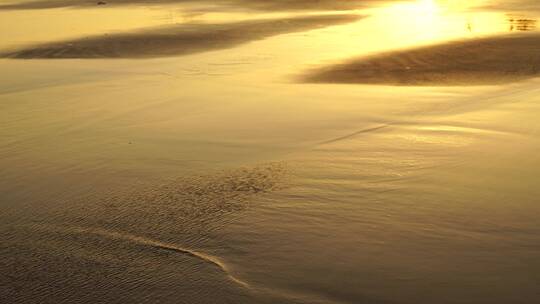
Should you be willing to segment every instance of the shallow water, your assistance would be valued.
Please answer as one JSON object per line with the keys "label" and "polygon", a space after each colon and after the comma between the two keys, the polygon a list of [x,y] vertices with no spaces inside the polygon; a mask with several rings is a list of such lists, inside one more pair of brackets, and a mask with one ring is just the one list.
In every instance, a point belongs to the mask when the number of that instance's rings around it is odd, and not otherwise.
{"label": "shallow water", "polygon": [[535,74],[516,79],[500,74],[497,59],[489,68],[506,81],[487,82],[480,86],[393,86],[385,84],[339,84],[299,82],[310,71],[372,56],[457,41],[473,41],[507,35],[536,37],[535,21],[540,14],[536,1],[497,2],[493,1],[378,1],[332,12],[327,4],[303,10],[281,4],[272,9],[229,1],[226,5],[200,3],[115,5],[112,0],[107,5],[37,9],[0,9],[0,51],[26,48],[99,36],[189,25],[194,32],[207,25],[330,14],[357,14],[360,19],[338,24],[319,24],[314,28],[251,36],[238,44],[214,46],[188,55],[157,56],[149,59],[118,58],[76,59],[0,59],[0,232],[0,297],[10,303],[473,303],[536,303],[540,301],[539,164],[540,132],[540,79]]}

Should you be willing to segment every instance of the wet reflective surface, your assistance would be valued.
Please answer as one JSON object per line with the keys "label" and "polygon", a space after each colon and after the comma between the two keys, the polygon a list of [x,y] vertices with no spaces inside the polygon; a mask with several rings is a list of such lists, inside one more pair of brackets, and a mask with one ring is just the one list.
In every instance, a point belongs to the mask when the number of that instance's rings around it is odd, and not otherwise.
{"label": "wet reflective surface", "polygon": [[0,188],[0,298],[12,303],[536,303],[540,302],[539,158],[539,35],[536,23],[540,10],[537,1],[172,1],[79,1],[7,1],[0,9]]}

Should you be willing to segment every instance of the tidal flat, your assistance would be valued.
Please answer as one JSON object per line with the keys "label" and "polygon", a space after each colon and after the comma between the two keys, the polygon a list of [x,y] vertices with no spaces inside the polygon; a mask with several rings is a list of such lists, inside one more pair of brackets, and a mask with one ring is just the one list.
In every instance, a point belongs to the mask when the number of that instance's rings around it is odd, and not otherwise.
{"label": "tidal flat", "polygon": [[206,0],[6,0],[0,6],[0,303],[100,303],[273,304],[277,303],[388,304],[540,304],[540,124],[540,33],[537,27],[540,5],[535,0],[412,0],[408,1]]}

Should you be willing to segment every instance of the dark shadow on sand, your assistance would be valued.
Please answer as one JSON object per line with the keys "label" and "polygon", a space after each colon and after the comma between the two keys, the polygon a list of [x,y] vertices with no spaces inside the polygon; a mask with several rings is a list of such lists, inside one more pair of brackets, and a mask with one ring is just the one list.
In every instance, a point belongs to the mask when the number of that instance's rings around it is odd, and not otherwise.
{"label": "dark shadow on sand", "polygon": [[281,34],[321,28],[329,26],[353,22],[361,18],[361,16],[349,14],[342,14],[338,15],[324,15],[277,19],[270,19],[220,24],[186,24],[175,26],[158,28],[136,32],[105,35],[96,36],[27,47],[10,51],[0,52],[0,57],[7,58],[28,59],[95,58],[147,58],[185,55],[214,50],[230,48],[245,43]]}
{"label": "dark shadow on sand", "polygon": [[313,70],[301,77],[301,82],[320,83],[376,84],[385,85],[458,86],[499,84],[513,82],[534,77],[540,75],[540,34],[515,35],[453,42],[437,45],[407,50],[397,51],[354,60],[344,63]]}

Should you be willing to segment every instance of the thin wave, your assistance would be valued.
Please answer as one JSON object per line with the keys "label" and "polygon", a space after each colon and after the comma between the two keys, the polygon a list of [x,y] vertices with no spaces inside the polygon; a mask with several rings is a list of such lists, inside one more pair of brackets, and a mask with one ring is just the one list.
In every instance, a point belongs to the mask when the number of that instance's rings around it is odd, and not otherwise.
{"label": "thin wave", "polygon": [[114,239],[118,239],[135,243],[139,245],[161,250],[164,250],[181,254],[194,258],[220,269],[231,281],[246,288],[250,288],[250,285],[246,282],[238,278],[232,274],[229,267],[219,258],[215,256],[192,249],[181,247],[171,243],[162,242],[160,241],[145,237],[133,235],[123,232],[123,233],[96,228],[91,229],[77,228],[72,228],[73,232],[84,234],[91,234]]}
{"label": "thin wave", "polygon": [[358,131],[342,136],[332,139],[321,142],[321,143],[318,144],[321,145],[329,144],[349,139],[361,134],[368,133],[380,130],[386,128],[390,126],[390,124],[382,124],[384,125],[380,125],[368,128],[362,129]]}

